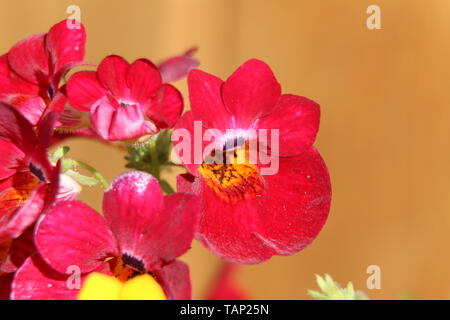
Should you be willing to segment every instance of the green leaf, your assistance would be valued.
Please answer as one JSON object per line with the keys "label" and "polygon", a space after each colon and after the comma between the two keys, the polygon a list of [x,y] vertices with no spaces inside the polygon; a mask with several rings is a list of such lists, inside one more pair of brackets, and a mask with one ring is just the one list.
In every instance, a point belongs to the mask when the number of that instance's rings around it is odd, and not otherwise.
{"label": "green leaf", "polygon": [[67,146],[62,146],[55,151],[51,157],[52,162],[55,163],[70,151],[70,148]]}
{"label": "green leaf", "polygon": [[99,182],[96,178],[92,177],[85,176],[74,171],[70,170],[65,173],[65,174],[69,176],[75,180],[79,183],[83,185],[92,186],[98,184]]}

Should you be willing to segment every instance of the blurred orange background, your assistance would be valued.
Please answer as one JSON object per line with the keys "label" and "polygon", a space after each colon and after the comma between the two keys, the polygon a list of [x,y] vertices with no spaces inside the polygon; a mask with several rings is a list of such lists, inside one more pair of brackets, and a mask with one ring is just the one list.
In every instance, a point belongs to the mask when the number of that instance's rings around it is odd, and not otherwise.
{"label": "blurred orange background", "polygon": [[[34,33],[47,32],[52,25],[69,16],[65,9],[73,3],[81,8],[81,19],[87,30],[87,61],[98,63],[109,53],[119,54],[130,60],[145,57],[157,62],[195,46],[199,47],[200,68],[225,79],[243,62],[254,57],[264,60],[271,66],[285,93],[302,95],[317,101],[322,107],[321,127],[315,144],[325,160],[331,174],[333,193],[331,212],[325,227],[310,247],[291,257],[275,257],[263,264],[241,267],[237,276],[238,283],[255,299],[308,299],[307,288],[316,289],[314,275],[327,273],[344,286],[349,280],[372,299],[395,299],[409,297],[425,299],[450,299],[450,259],[448,255],[450,244],[450,129],[450,0],[323,0],[319,1],[283,0],[133,0],[124,1],[90,0],[0,0],[0,52],[6,52],[14,43]],[[109,181],[124,170],[124,152],[88,140],[71,140],[69,156],[89,163],[101,171]],[[195,299],[204,297],[221,261],[195,241],[193,248],[182,258],[190,264]],[[366,7],[376,3],[381,9],[381,30],[368,30]],[[102,191],[100,187],[85,188],[80,198],[101,211]],[[370,290],[366,286],[368,265],[378,265],[381,269],[381,289]],[[188,103],[186,82],[174,83],[183,93]],[[173,183],[176,172],[168,173]]]}

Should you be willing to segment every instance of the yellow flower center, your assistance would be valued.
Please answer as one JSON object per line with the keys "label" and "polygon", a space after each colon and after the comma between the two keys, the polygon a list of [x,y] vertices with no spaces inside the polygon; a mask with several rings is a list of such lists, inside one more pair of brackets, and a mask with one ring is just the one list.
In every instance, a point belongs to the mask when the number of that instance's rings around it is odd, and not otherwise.
{"label": "yellow flower center", "polygon": [[220,198],[225,201],[233,204],[241,200],[252,198],[262,195],[264,185],[263,180],[256,165],[250,163],[249,158],[249,152],[248,145],[231,151],[220,150],[211,152],[211,157],[216,160],[218,156],[222,157],[221,161],[213,161],[203,162],[199,169],[199,171],[206,181],[209,187],[213,189]]}

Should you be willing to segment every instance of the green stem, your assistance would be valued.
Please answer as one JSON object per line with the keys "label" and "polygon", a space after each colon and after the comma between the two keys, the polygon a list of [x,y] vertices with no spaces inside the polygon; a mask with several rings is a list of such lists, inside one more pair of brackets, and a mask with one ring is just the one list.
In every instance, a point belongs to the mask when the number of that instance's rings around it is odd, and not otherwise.
{"label": "green stem", "polygon": [[87,170],[91,173],[92,173],[95,178],[99,181],[104,189],[107,189],[109,186],[109,184],[99,172],[95,169],[89,165],[83,162],[76,160],[71,159],[75,165],[79,166]]}
{"label": "green stem", "polygon": [[152,161],[151,166],[152,173],[159,181],[160,179],[160,167],[158,158],[158,154],[156,146],[156,140],[154,137],[150,140],[150,144],[149,147],[150,149],[151,163]]}

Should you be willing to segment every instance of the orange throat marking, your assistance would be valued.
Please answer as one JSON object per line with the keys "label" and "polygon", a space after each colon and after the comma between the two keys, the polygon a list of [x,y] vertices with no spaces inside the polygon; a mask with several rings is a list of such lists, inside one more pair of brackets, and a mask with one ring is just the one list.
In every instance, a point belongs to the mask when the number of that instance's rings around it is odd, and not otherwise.
{"label": "orange throat marking", "polygon": [[[214,162],[210,164],[204,161],[199,168],[199,171],[206,181],[209,187],[212,188],[219,197],[226,202],[234,204],[241,200],[250,199],[261,196],[264,188],[264,184],[262,178],[256,165],[249,163],[248,158],[248,150],[241,149],[237,149],[231,157],[224,152],[224,157],[228,159],[223,164]],[[238,158],[245,156],[245,161],[243,157],[240,162]],[[216,156],[214,151],[211,156]]]}
{"label": "orange throat marking", "polygon": [[30,171],[26,171],[24,172],[20,172],[15,174],[13,178],[14,180],[12,186],[8,187],[0,192],[0,225],[4,222],[9,220],[16,210],[22,206],[39,183],[39,179],[34,176]]}
{"label": "orange throat marking", "polygon": [[109,261],[110,269],[113,275],[122,282],[125,282],[139,275],[146,274],[153,275],[150,273],[143,269],[142,262],[132,257],[123,256],[121,257],[115,257]]}

